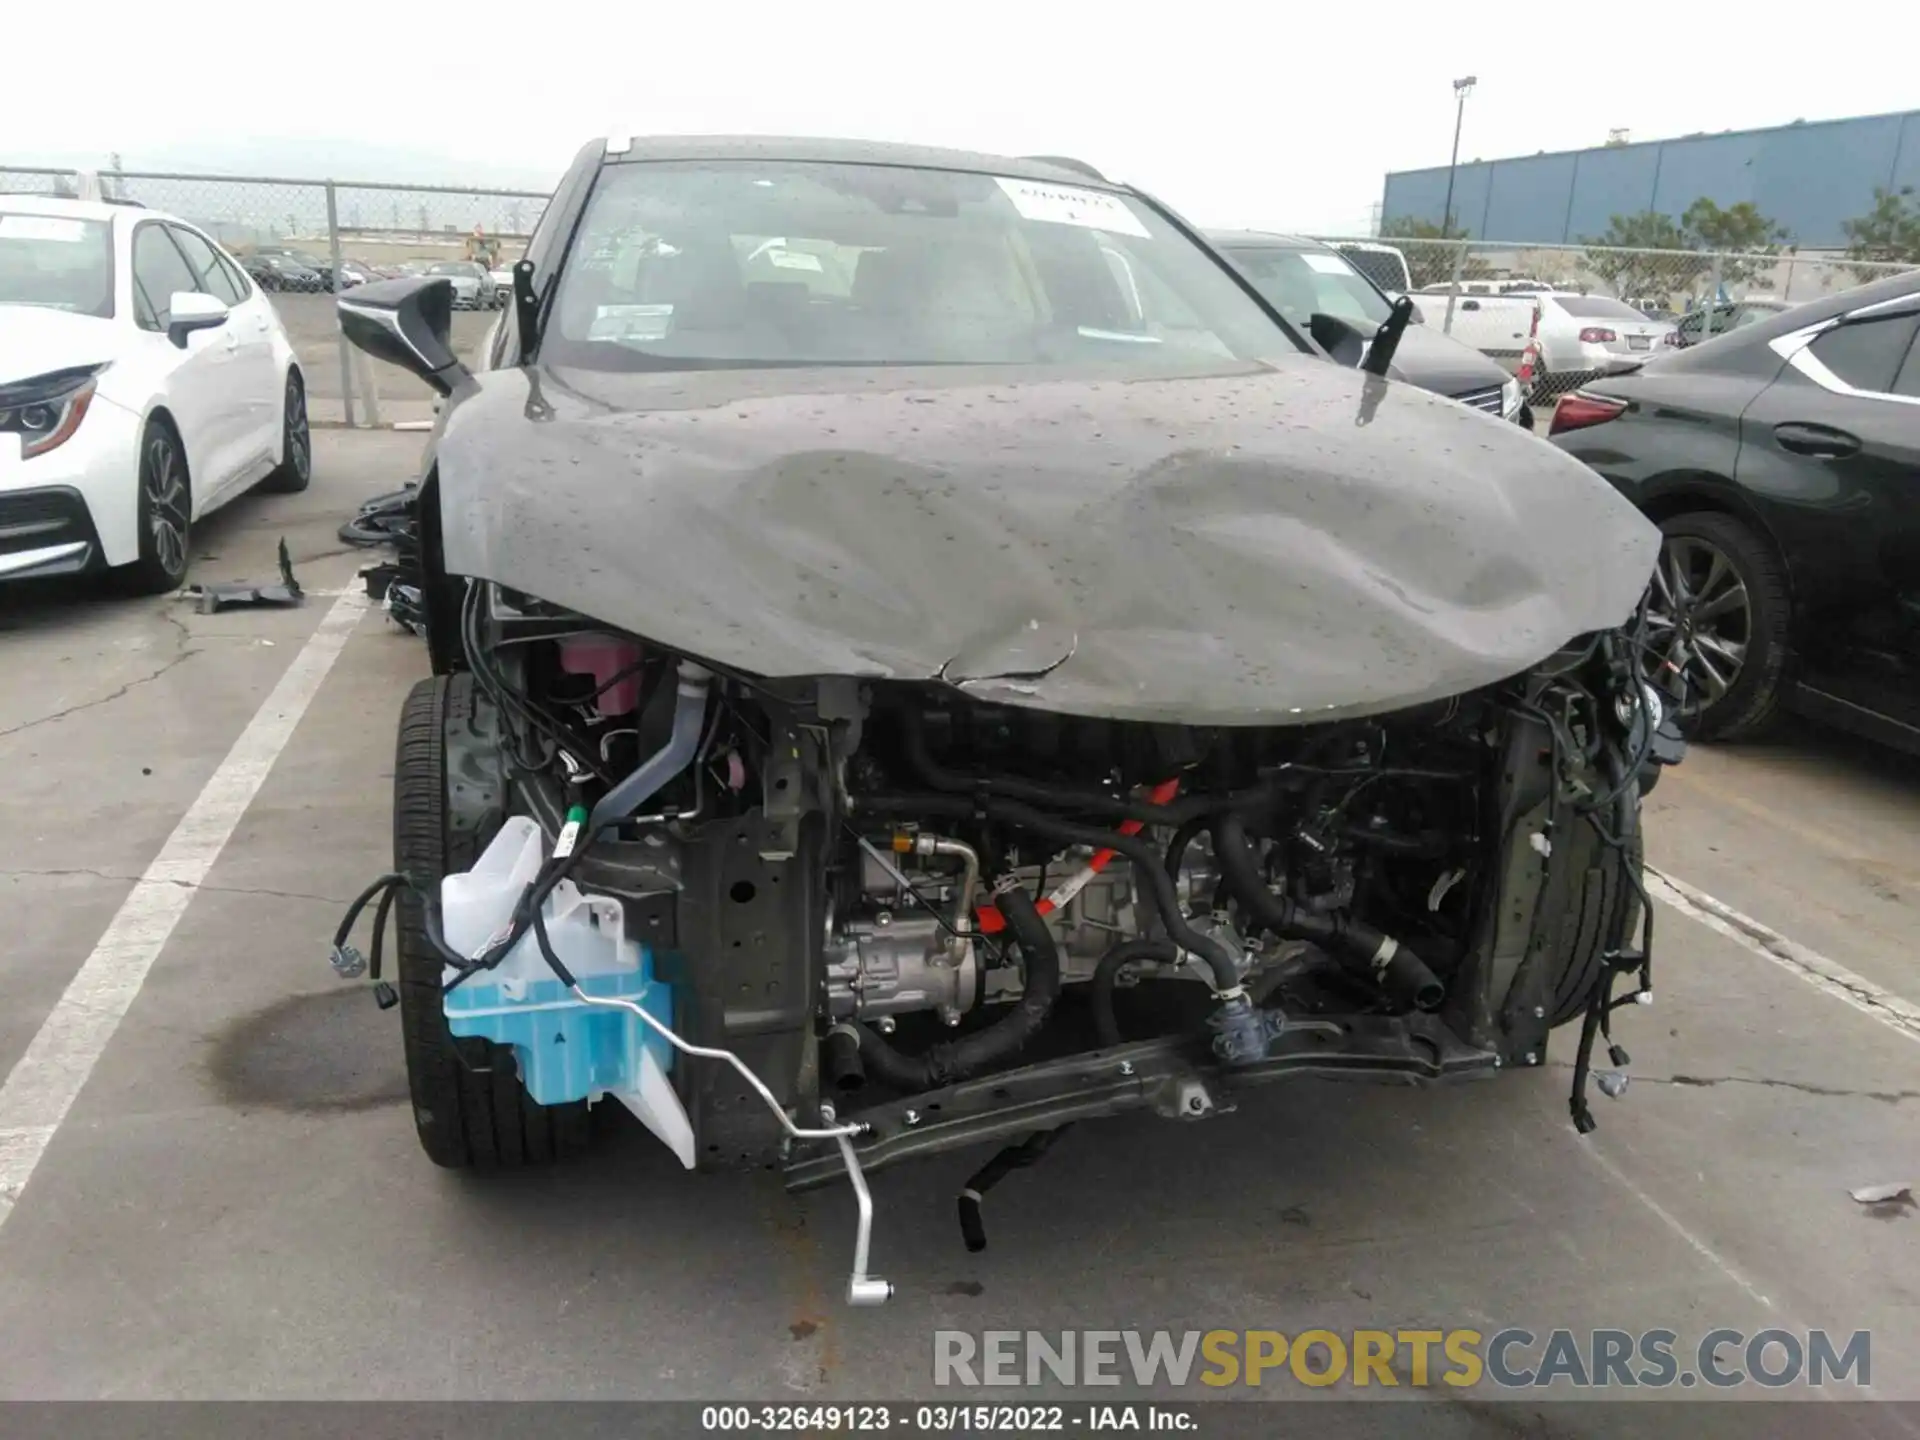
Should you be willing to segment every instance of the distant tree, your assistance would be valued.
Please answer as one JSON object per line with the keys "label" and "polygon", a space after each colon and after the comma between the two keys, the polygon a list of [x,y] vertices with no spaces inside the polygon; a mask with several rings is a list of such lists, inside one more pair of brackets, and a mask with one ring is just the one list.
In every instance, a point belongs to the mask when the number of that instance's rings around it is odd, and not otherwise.
{"label": "distant tree", "polygon": [[1666,296],[1690,289],[1697,277],[1707,271],[1707,262],[1680,253],[1644,254],[1648,251],[1680,252],[1695,249],[1688,235],[1668,215],[1649,210],[1633,214],[1611,216],[1608,230],[1598,237],[1584,237],[1586,268],[1620,296]]}
{"label": "distant tree", "polygon": [[1694,248],[1723,253],[1719,275],[1724,284],[1745,283],[1773,271],[1783,244],[1791,238],[1787,229],[1760,213],[1751,202],[1741,202],[1724,209],[1707,197],[1698,198],[1681,216],[1681,226]]}
{"label": "distant tree", "polygon": [[1920,264],[1920,205],[1914,202],[1914,187],[1908,186],[1896,191],[1875,187],[1873,207],[1863,215],[1843,222],[1842,229],[1849,241],[1848,257],[1864,264],[1852,268],[1862,281],[1886,274],[1871,262]]}
{"label": "distant tree", "polygon": [[[1385,222],[1381,228],[1381,239],[1402,242],[1398,246],[1406,256],[1411,284],[1415,289],[1453,279],[1456,252],[1468,238],[1468,232],[1458,225],[1445,227],[1429,220],[1403,216]],[[1467,253],[1460,261],[1460,279],[1483,278],[1491,273],[1491,267]]]}
{"label": "distant tree", "polygon": [[1724,209],[1708,197],[1699,197],[1677,220],[1654,210],[1610,217],[1609,229],[1598,237],[1582,237],[1587,267],[1620,296],[1668,296],[1689,291],[1718,264],[1722,284],[1746,283],[1772,271],[1789,233],[1747,201]]}

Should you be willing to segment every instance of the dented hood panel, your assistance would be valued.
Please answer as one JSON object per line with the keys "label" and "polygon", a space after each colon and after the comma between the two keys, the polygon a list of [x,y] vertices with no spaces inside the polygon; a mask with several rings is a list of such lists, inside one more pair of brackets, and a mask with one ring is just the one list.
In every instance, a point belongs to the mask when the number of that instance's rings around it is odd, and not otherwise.
{"label": "dented hood panel", "polygon": [[1416,390],[1303,356],[1296,361],[1133,380],[991,370],[725,371],[641,375],[515,370],[487,374],[445,414],[438,447],[446,565],[453,572],[494,580],[699,657],[763,676],[838,675],[948,681],[983,699],[1087,715],[1200,724],[1274,724],[1385,711],[1463,692],[1529,668],[1577,635],[1626,621],[1652,572],[1657,531],[1594,472],[1514,426]]}

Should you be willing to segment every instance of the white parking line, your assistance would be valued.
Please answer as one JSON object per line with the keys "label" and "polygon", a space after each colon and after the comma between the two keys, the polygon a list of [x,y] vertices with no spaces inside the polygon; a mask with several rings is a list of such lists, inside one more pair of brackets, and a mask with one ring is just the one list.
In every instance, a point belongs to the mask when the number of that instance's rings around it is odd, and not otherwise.
{"label": "white parking line", "polygon": [[1644,878],[1649,895],[1782,968],[1822,992],[1844,1002],[1913,1041],[1920,1044],[1920,1007],[1862,977],[1837,961],[1788,938],[1759,921],[1684,882],[1647,867]]}
{"label": "white parking line", "polygon": [[143,984],[153,964],[304,715],[367,606],[365,594],[351,590],[339,596],[165,842],[0,1087],[0,1225],[4,1225],[41,1158]]}

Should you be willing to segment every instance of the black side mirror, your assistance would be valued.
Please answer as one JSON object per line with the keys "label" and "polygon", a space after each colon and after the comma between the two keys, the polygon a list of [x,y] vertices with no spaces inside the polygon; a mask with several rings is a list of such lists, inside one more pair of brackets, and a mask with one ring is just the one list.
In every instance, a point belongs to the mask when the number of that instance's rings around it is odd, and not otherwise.
{"label": "black side mirror", "polygon": [[453,352],[450,340],[454,286],[446,277],[416,277],[367,283],[356,287],[335,302],[341,330],[353,344],[372,357],[398,366],[416,375],[444,398],[472,380],[471,373]]}
{"label": "black side mirror", "polygon": [[1358,368],[1365,350],[1366,337],[1350,323],[1335,315],[1323,312],[1314,312],[1310,317],[1308,330],[1315,342],[1337,363],[1350,368]]}

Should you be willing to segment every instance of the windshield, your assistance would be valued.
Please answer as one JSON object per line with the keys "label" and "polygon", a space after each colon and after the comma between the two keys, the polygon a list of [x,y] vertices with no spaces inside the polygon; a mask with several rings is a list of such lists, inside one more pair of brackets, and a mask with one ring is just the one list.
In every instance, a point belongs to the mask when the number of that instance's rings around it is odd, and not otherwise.
{"label": "windshield", "polygon": [[111,237],[110,225],[101,221],[0,211],[0,304],[23,304],[48,307],[104,318],[114,315]]}
{"label": "windshield", "polygon": [[1582,318],[1642,320],[1647,318],[1643,313],[1619,300],[1601,296],[1553,295],[1549,299],[1568,314]]}
{"label": "windshield", "polygon": [[1332,314],[1359,327],[1376,327],[1387,319],[1391,307],[1382,294],[1341,255],[1330,251],[1280,246],[1233,248],[1225,252],[1267,300],[1294,323],[1304,326],[1315,312]]}
{"label": "windshield", "polygon": [[1300,352],[1301,348],[1213,259],[1148,206],[1110,192],[982,174],[858,164],[765,161],[616,164],[602,172],[559,282],[555,323],[543,343],[549,359],[590,368],[685,368],[697,366],[1117,363],[1133,367],[1170,367]]}

